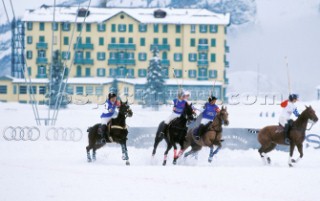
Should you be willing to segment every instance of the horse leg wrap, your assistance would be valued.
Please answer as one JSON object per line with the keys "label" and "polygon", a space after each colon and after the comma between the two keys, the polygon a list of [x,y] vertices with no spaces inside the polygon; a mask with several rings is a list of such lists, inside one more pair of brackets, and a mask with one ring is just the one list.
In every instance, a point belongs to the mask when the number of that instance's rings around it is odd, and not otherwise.
{"label": "horse leg wrap", "polygon": [[174,159],[176,159],[178,155],[177,156],[177,151],[178,150],[174,149]]}
{"label": "horse leg wrap", "polygon": [[90,162],[92,161],[90,154],[90,150],[88,153],[87,151],[87,161]]}

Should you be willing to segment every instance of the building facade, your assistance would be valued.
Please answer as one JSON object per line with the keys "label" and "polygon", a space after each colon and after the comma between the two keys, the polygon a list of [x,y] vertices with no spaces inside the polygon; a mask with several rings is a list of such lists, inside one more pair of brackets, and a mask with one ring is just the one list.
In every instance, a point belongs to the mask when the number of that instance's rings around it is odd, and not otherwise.
{"label": "building facade", "polygon": [[[226,69],[229,65],[226,54],[230,51],[226,41],[226,29],[230,20],[229,14],[224,15],[214,13],[204,9],[138,9],[102,8],[80,9],[73,7],[56,7],[55,19],[53,23],[53,8],[46,6],[36,10],[27,11],[24,17],[25,66],[26,74],[30,79],[38,102],[43,101],[42,96],[49,90],[45,87],[50,79],[50,69],[53,51],[59,50],[68,76],[66,92],[72,95],[81,95],[91,96],[96,99],[100,96],[105,96],[110,89],[112,80],[117,78],[120,95],[129,97],[135,102],[143,102],[143,92],[146,81],[147,71],[154,47],[158,49],[164,75],[166,78],[167,98],[170,99],[176,96],[175,91],[180,87],[190,90],[193,99],[206,99],[209,94],[213,93],[221,99],[225,99],[226,88],[228,81],[226,74]],[[0,101],[13,101],[28,102],[28,97],[18,96],[21,92],[31,93],[29,89],[24,90],[23,80],[13,76],[1,79],[0,88],[4,88],[6,82],[7,89],[5,93],[0,94]]]}

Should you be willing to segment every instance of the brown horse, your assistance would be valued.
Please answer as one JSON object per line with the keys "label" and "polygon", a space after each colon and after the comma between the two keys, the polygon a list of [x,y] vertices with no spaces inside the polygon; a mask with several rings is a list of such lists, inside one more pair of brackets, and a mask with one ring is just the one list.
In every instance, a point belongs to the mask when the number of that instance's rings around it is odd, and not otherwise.
{"label": "brown horse", "polygon": [[[303,156],[303,142],[305,138],[305,133],[307,126],[309,120],[313,121],[314,123],[318,121],[318,118],[311,106],[307,107],[306,108],[297,119],[297,120],[293,122],[292,128],[290,130],[288,135],[291,141],[290,144],[290,149],[289,166],[292,167],[294,163],[298,162]],[[273,126],[269,126],[262,128],[259,132],[258,136],[258,140],[261,145],[260,149],[258,150],[263,160],[266,164],[270,164],[271,160],[267,153],[271,151],[275,148],[277,144],[285,145],[285,138],[284,131],[279,132],[279,126],[275,125]],[[297,160],[292,159],[295,146],[297,146],[300,156]]]}
{"label": "brown horse", "polygon": [[[122,159],[126,161],[126,165],[130,165],[127,148],[126,141],[127,143],[127,137],[128,131],[126,125],[126,117],[130,117],[134,114],[133,113],[128,104],[128,102],[124,102],[120,101],[121,103],[119,108],[119,112],[117,118],[111,120],[111,128],[108,124],[108,129],[110,128],[110,135],[115,143],[119,143],[121,145],[122,153]],[[88,136],[89,144],[86,148],[87,154],[87,162],[91,162],[96,160],[96,150],[102,147],[107,143],[112,143],[107,139],[106,143],[99,143],[100,142],[102,137],[98,133],[98,129],[100,125],[101,124],[96,124],[93,126],[88,128]],[[93,150],[92,152],[92,156],[91,158],[90,152],[91,148]]]}
{"label": "brown horse", "polygon": [[[207,131],[203,134],[199,140],[195,140],[194,136],[194,132],[197,132],[196,128],[193,128],[189,129],[186,138],[186,140],[183,147],[183,151],[187,149],[190,145],[192,149],[184,154],[184,157],[191,155],[195,156],[197,159],[197,155],[203,146],[211,147],[210,148],[210,152],[208,160],[208,162],[212,162],[212,159],[214,155],[218,153],[222,146],[221,144],[222,140],[222,125],[228,126],[229,124],[227,108],[226,107],[222,107],[220,111],[216,116],[212,123],[209,124]],[[215,145],[219,147],[214,151],[213,147]]]}

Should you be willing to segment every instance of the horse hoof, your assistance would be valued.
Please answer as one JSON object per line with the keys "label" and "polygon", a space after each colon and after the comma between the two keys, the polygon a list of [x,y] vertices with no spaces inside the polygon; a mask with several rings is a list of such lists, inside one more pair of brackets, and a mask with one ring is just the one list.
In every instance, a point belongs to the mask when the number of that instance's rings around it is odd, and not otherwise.
{"label": "horse hoof", "polygon": [[178,163],[175,161],[173,161],[173,165],[176,165]]}
{"label": "horse hoof", "polygon": [[271,160],[268,156],[267,161],[268,162],[266,163],[271,164]]}
{"label": "horse hoof", "polygon": [[163,164],[161,165],[165,166],[166,165],[166,161],[163,161]]}
{"label": "horse hoof", "polygon": [[292,163],[296,163],[296,160],[295,159],[291,159],[291,160]]}
{"label": "horse hoof", "polygon": [[129,166],[130,166],[130,162],[128,161],[126,161],[126,165]]}
{"label": "horse hoof", "polygon": [[289,167],[293,167],[293,166],[290,162]]}
{"label": "horse hoof", "polygon": [[92,162],[92,159],[87,159],[88,164],[89,163]]}
{"label": "horse hoof", "polygon": [[208,161],[210,164],[212,162],[212,158],[209,158]]}

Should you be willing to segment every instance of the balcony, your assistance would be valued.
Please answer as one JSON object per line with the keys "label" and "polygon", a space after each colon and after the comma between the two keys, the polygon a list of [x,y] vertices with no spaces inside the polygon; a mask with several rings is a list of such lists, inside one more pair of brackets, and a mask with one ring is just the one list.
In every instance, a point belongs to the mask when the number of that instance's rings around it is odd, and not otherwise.
{"label": "balcony", "polygon": [[38,42],[40,43],[36,43],[36,48],[39,49],[47,49],[48,47],[48,43],[42,42]]}
{"label": "balcony", "polygon": [[91,43],[86,43],[84,44],[80,43],[78,44],[74,44],[74,49],[79,49],[77,50],[82,49],[93,50],[94,49],[94,45]]}
{"label": "balcony", "polygon": [[108,65],[135,65],[135,60],[133,59],[109,59],[108,61]]}
{"label": "balcony", "polygon": [[134,44],[109,44],[108,46],[108,50],[134,50],[136,49],[136,45]]}
{"label": "balcony", "polygon": [[170,60],[166,59],[162,59],[164,60],[161,60],[161,66],[164,67],[169,67],[170,65]]}
{"label": "balcony", "polygon": [[75,58],[74,63],[74,64],[83,65],[93,65],[94,62],[93,59],[87,59],[79,58]]}
{"label": "balcony", "polygon": [[209,60],[198,60],[197,64],[199,68],[200,67],[208,67],[209,62],[207,61]]}
{"label": "balcony", "polygon": [[47,74],[38,74],[37,73],[36,78],[47,78]]}
{"label": "balcony", "polygon": [[44,57],[38,57],[36,61],[37,64],[47,64],[48,63],[48,59]]}
{"label": "balcony", "polygon": [[225,67],[229,67],[229,61],[225,61],[224,64],[225,62]]}
{"label": "balcony", "polygon": [[207,44],[199,44],[198,47],[198,51],[208,51],[209,47]]}
{"label": "balcony", "polygon": [[157,44],[153,44],[150,46],[150,50],[154,50],[152,49],[156,48],[160,51],[169,51],[170,49],[170,45],[168,44],[161,44],[163,45]]}

